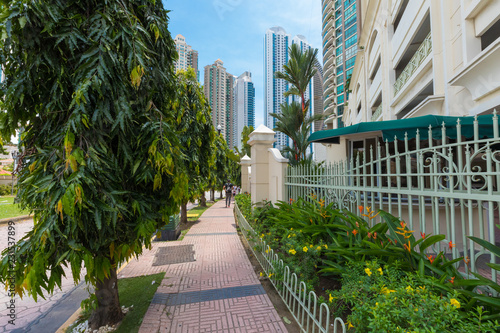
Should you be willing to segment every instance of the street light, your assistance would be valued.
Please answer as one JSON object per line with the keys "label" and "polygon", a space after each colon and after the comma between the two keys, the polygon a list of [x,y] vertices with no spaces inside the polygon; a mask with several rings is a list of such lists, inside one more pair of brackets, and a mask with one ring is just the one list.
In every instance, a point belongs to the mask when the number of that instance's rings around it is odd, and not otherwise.
{"label": "street light", "polygon": [[17,163],[19,156],[20,155],[18,151],[15,150],[11,152],[14,161],[13,164],[12,178],[11,187],[11,195],[15,194],[14,193],[14,174],[17,168]]}
{"label": "street light", "polygon": [[219,123],[217,126],[218,135],[222,134],[221,133],[222,127]]}

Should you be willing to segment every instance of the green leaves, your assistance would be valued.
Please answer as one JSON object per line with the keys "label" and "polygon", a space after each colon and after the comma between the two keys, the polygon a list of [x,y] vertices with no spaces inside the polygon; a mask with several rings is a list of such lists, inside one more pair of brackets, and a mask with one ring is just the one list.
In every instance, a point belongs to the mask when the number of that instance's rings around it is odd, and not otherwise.
{"label": "green leaves", "polygon": [[137,89],[139,88],[141,81],[142,78],[144,74],[144,69],[141,65],[137,65],[139,66],[134,67],[130,75],[131,79],[132,86],[133,86]]}

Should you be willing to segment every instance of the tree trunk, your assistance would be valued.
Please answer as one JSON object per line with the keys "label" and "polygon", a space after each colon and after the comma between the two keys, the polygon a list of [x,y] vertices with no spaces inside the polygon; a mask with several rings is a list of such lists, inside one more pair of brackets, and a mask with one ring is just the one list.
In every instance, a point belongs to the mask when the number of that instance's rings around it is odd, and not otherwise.
{"label": "tree trunk", "polygon": [[211,189],[210,192],[210,201],[215,202],[215,189]]}
{"label": "tree trunk", "polygon": [[207,207],[205,192],[204,192],[200,198],[199,201],[199,206],[202,207]]}
{"label": "tree trunk", "polygon": [[223,192],[221,189],[220,195],[220,199],[223,199]]}
{"label": "tree trunk", "polygon": [[187,204],[182,204],[181,207],[181,223],[187,223]]}
{"label": "tree trunk", "polygon": [[118,284],[116,268],[112,268],[109,277],[104,279],[103,281],[97,281],[95,294],[97,298],[97,309],[90,315],[88,322],[91,329],[95,330],[102,326],[109,325],[113,325],[119,322],[123,319],[124,315],[121,310],[118,292]]}

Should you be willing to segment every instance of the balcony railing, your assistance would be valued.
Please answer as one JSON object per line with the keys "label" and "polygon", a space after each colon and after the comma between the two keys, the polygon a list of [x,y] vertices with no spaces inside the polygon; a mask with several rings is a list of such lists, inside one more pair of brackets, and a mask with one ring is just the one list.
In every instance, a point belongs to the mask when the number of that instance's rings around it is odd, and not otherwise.
{"label": "balcony railing", "polygon": [[401,89],[409,80],[419,67],[422,63],[432,51],[432,46],[431,33],[429,33],[413,56],[410,61],[401,74],[397,79],[394,85],[394,95],[396,95]]}
{"label": "balcony railing", "polygon": [[380,116],[381,116],[382,112],[382,102],[377,108],[373,114],[371,118],[372,123],[373,121],[377,121]]}

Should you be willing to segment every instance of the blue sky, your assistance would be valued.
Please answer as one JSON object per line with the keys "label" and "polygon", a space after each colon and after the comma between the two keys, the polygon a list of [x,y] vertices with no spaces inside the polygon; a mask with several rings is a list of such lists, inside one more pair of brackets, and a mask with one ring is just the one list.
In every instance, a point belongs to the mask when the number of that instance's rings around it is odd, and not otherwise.
{"label": "blue sky", "polygon": [[216,59],[221,59],[229,73],[237,76],[246,71],[250,71],[256,90],[256,126],[263,124],[263,43],[265,32],[268,28],[278,25],[283,27],[292,37],[298,34],[304,35],[312,46],[319,49],[321,57],[321,0],[163,0],[165,8],[171,11],[169,29],[174,39],[177,34],[181,34],[186,38],[186,42],[199,52],[199,67],[202,80],[204,66],[214,63]]}

